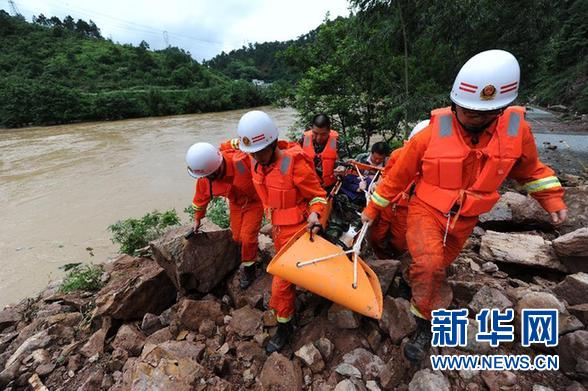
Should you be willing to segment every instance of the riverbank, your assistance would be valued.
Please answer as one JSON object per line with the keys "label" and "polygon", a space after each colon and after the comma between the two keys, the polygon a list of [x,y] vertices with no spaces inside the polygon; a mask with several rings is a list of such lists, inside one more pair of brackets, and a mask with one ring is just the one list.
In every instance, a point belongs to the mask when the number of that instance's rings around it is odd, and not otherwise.
{"label": "riverbank", "polygon": [[483,218],[448,273],[453,293],[452,308],[470,308],[470,325],[475,325],[474,315],[482,308],[513,308],[519,320],[522,308],[556,308],[559,313],[559,345],[548,348],[537,345],[520,347],[520,328],[515,321],[515,343],[501,343],[498,349],[474,338],[475,329],[469,330],[466,347],[433,349],[433,354],[454,354],[559,355],[559,371],[431,371],[428,359],[419,366],[411,365],[402,357],[402,347],[416,327],[409,303],[403,296],[398,273],[403,260],[366,260],[378,276],[385,298],[381,321],[359,316],[309,292],[299,291],[294,337],[282,352],[268,355],[263,348],[276,329],[275,317],[267,308],[272,277],[263,271],[273,255],[271,239],[262,233],[259,237],[263,264],[253,285],[244,292],[239,287],[237,248],[227,232],[209,225],[204,236],[186,241],[183,236],[189,226],[173,229],[151,244],[151,251],[136,259],[126,255],[105,263],[100,292],[59,292],[59,281],[50,285],[40,295],[0,311],[0,386],[7,390],[42,389],[83,390],[140,390],[163,389],[188,390],[382,390],[553,390],[580,391],[586,388],[588,351],[588,257],[588,185],[568,187],[565,192],[571,220],[555,231],[534,200],[512,191],[505,193],[494,209]]}

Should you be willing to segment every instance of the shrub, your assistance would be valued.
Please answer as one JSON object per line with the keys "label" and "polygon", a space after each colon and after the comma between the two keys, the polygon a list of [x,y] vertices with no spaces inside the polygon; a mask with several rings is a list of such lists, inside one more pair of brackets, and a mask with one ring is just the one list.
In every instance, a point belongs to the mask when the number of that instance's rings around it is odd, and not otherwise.
{"label": "shrub", "polygon": [[174,209],[163,212],[154,211],[145,215],[139,219],[132,218],[116,222],[107,228],[113,233],[112,242],[120,244],[120,252],[133,255],[136,250],[147,246],[149,241],[154,239],[161,235],[168,228],[180,224],[180,219]]}

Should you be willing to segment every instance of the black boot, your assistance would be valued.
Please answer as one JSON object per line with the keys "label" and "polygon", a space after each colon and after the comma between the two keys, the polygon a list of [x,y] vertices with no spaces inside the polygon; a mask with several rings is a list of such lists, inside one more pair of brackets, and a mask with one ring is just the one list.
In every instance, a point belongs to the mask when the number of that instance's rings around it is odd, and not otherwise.
{"label": "black boot", "polygon": [[240,286],[241,290],[245,290],[246,289],[252,284],[255,279],[256,275],[256,265],[255,263],[249,266],[243,266],[241,270],[240,277]]}
{"label": "black boot", "polygon": [[418,317],[416,318],[417,326],[417,330],[410,340],[404,347],[404,354],[407,359],[415,364],[421,362],[425,357],[428,352],[431,343],[432,335],[430,321]]}
{"label": "black boot", "polygon": [[278,323],[278,327],[275,335],[271,338],[266,347],[266,351],[269,355],[274,352],[279,351],[289,342],[291,337],[293,333],[293,329],[291,321],[284,323]]}

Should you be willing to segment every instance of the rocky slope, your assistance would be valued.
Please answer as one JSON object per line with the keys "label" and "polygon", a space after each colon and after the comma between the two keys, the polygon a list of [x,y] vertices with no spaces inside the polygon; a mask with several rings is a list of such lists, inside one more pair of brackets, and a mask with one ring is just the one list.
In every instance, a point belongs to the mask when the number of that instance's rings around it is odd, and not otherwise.
{"label": "rocky slope", "polygon": [[[378,273],[385,297],[384,315],[380,321],[362,317],[313,294],[299,290],[295,338],[284,351],[268,356],[263,349],[275,328],[275,320],[267,308],[272,277],[260,271],[253,286],[241,293],[236,273],[238,250],[227,231],[213,231],[186,241],[183,237],[186,228],[174,229],[151,245],[151,255],[136,258],[125,255],[105,265],[104,288],[96,293],[59,294],[58,283],[52,284],[41,295],[0,311],[0,388],[10,390],[30,389],[41,390],[243,390],[452,390],[584,390],[588,383],[588,188],[577,177],[565,193],[571,218],[564,226],[554,230],[534,200],[515,192],[506,192],[493,211],[484,216],[457,261],[449,269],[449,282],[454,291],[453,307],[470,309],[471,320],[482,307],[513,308],[518,317],[522,308],[557,308],[559,312],[559,347],[539,350],[520,347],[519,338],[496,349],[475,340],[473,329],[466,349],[441,348],[434,351],[441,354],[560,354],[560,372],[521,371],[517,372],[431,371],[428,361],[414,367],[404,360],[400,349],[416,326],[408,301],[400,296],[399,273],[407,260],[370,260],[373,269]],[[271,239],[262,234],[260,240],[266,264],[272,255]]]}

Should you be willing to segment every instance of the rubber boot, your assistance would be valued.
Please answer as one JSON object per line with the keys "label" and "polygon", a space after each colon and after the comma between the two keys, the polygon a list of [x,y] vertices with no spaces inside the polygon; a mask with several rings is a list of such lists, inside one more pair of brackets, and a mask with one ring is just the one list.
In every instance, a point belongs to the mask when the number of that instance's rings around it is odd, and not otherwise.
{"label": "rubber boot", "polygon": [[404,347],[404,356],[411,362],[416,364],[422,361],[426,356],[430,347],[432,336],[430,321],[418,317],[416,318],[417,326],[417,330],[410,340]]}
{"label": "rubber boot", "polygon": [[256,277],[256,265],[255,263],[249,266],[243,266],[241,270],[240,277],[240,286],[241,290],[245,290],[246,289],[252,284]]}
{"label": "rubber boot", "polygon": [[279,351],[289,342],[293,333],[293,328],[291,322],[284,323],[278,323],[277,333],[271,338],[266,347],[266,352],[269,354]]}

